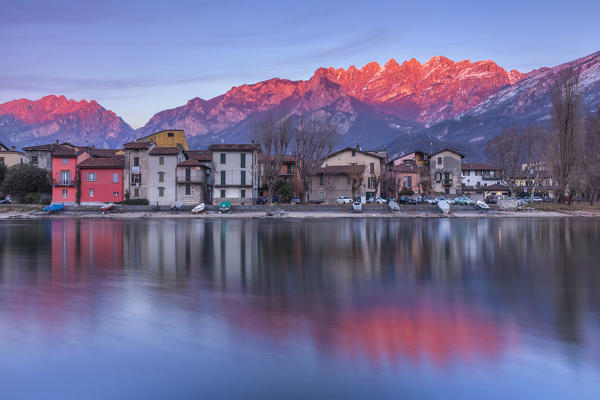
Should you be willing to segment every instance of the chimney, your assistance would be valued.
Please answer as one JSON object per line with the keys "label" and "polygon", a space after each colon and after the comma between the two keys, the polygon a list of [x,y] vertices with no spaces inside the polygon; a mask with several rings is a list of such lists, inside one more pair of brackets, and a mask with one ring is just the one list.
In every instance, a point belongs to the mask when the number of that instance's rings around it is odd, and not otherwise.
{"label": "chimney", "polygon": [[356,150],[359,150],[360,152],[361,149],[359,145],[360,144],[356,144]]}

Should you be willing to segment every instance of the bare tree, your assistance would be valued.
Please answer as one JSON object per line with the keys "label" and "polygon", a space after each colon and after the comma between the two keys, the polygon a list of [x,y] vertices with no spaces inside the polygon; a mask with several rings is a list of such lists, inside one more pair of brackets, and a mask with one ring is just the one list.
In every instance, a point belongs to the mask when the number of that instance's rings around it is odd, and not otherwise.
{"label": "bare tree", "polygon": [[600,196],[600,106],[596,112],[590,114],[586,119],[583,153],[583,157],[581,157],[581,172],[584,190],[589,197],[590,204],[593,205],[594,201]]}
{"label": "bare tree", "polygon": [[262,155],[261,170],[261,177],[268,191],[269,203],[272,203],[275,185],[280,178],[281,169],[293,136],[292,125],[290,119],[284,116],[277,116],[270,113],[265,115],[260,119],[256,121],[252,127],[252,133],[255,141],[260,147]]}
{"label": "bare tree", "polygon": [[568,189],[569,191],[569,181],[579,156],[577,149],[581,128],[581,116],[582,104],[579,89],[579,74],[574,68],[566,68],[559,73],[555,81],[555,85],[551,93],[552,102],[551,115],[553,123],[553,129],[550,136],[550,151],[548,151],[553,177],[556,181],[556,192],[558,200],[561,204]]}
{"label": "bare tree", "polygon": [[520,136],[523,155],[522,156],[523,160],[526,164],[526,168],[525,170],[527,181],[531,181],[531,190],[530,195],[532,202],[535,195],[535,191],[541,182],[541,172],[545,169],[544,162],[546,155],[547,148],[545,138],[542,130],[536,127],[529,127],[521,132]]}
{"label": "bare tree", "polygon": [[516,192],[516,183],[517,175],[521,168],[522,151],[521,134],[518,129],[512,127],[510,128],[505,128],[501,134],[497,136],[488,143],[487,148],[488,155],[494,164],[500,168],[500,174],[502,179],[505,183],[509,190],[514,195]]}
{"label": "bare tree", "polygon": [[377,193],[383,180],[384,176],[383,170],[381,168],[377,169],[377,167],[373,172],[369,174],[369,178],[371,186],[373,186],[373,187],[369,189],[374,189],[376,194],[375,194],[377,197]]}
{"label": "bare tree", "polygon": [[353,201],[358,194],[360,194],[360,187],[363,182],[365,174],[365,165],[351,165],[348,174],[350,180],[352,196]]}
{"label": "bare tree", "polygon": [[297,121],[294,137],[295,145],[294,150],[297,160],[297,168],[303,190],[303,198],[308,201],[308,196],[312,174],[316,172],[322,165],[326,157],[332,150],[337,137],[337,126],[329,119],[321,119],[305,117]]}

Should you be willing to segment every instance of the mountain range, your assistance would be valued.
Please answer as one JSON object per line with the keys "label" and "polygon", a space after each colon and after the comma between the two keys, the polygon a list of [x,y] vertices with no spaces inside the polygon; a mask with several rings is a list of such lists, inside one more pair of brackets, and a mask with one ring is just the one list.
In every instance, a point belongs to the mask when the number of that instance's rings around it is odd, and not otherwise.
{"label": "mountain range", "polygon": [[58,140],[106,147],[113,147],[162,129],[184,129],[192,147],[202,147],[215,142],[244,142],[250,140],[251,122],[265,112],[273,111],[288,115],[329,116],[338,126],[337,147],[360,144],[364,147],[387,147],[391,153],[407,152],[419,148],[428,151],[443,147],[457,148],[468,155],[472,161],[485,159],[485,143],[500,132],[504,126],[532,124],[541,125],[549,122],[550,91],[557,73],[562,69],[572,67],[580,71],[580,84],[585,107],[591,110],[600,103],[600,51],[574,61],[551,68],[542,68],[525,73],[514,70],[507,71],[492,61],[453,61],[444,57],[435,57],[422,64],[413,58],[400,64],[392,58],[384,65],[372,62],[359,69],[353,66],[347,69],[319,68],[309,80],[294,81],[276,78],[254,84],[234,87],[224,94],[208,100],[195,97],[182,106],[157,113],[141,128],[134,130],[112,111],[104,109],[95,101],[76,101],[52,95],[34,101],[22,99],[0,104],[0,142],[20,147]]}

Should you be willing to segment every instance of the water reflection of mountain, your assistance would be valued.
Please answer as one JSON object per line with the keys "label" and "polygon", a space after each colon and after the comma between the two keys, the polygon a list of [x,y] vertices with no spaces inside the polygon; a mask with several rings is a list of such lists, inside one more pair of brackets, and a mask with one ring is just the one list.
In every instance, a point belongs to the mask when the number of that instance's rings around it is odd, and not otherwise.
{"label": "water reflection of mountain", "polygon": [[[258,335],[272,339],[291,340],[308,337],[323,351],[378,360],[425,357],[440,363],[456,357],[498,356],[507,344],[522,341],[522,334],[592,349],[598,338],[600,310],[600,270],[597,265],[600,224],[594,220],[458,219],[373,220],[352,219],[344,220],[288,221],[224,220],[215,221],[181,220],[117,221],[65,220],[20,223],[0,227],[1,283],[24,280],[36,284],[20,286],[28,293],[47,294],[60,306],[74,302],[89,315],[104,304],[106,294],[125,301],[135,295],[138,302],[163,307],[163,303],[184,304],[188,313],[212,313],[226,322],[237,335]],[[63,320],[73,316],[58,306],[51,310]],[[132,296],[124,281],[137,289]]]}

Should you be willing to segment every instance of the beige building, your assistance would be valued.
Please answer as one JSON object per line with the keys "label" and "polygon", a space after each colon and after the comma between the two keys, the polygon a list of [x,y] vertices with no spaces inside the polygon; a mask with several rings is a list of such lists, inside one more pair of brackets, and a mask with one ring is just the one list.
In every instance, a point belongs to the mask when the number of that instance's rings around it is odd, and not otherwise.
{"label": "beige building", "polygon": [[[380,195],[380,189],[383,178],[383,166],[385,162],[385,151],[374,152],[364,151],[357,146],[353,148],[348,147],[328,155],[322,165],[323,168],[334,166],[364,166],[364,170],[362,178],[362,182],[356,194],[357,197],[360,196],[362,202],[363,202]],[[345,195],[351,195],[351,193]]]}
{"label": "beige building", "polygon": [[429,165],[431,184],[431,189],[433,193],[441,193],[449,195],[455,195],[461,193],[462,165],[462,159],[465,156],[455,150],[445,149],[431,154],[429,158]]}
{"label": "beige building", "polygon": [[124,145],[125,157],[125,184],[124,189],[131,199],[149,199],[149,186],[150,182],[149,178],[149,153],[157,146],[152,142],[132,142]]}
{"label": "beige building", "polygon": [[364,175],[365,169],[365,165],[341,165],[339,166],[329,166],[321,168],[314,174],[311,177],[308,200],[313,201],[320,201],[325,203],[334,204],[339,196],[343,196],[352,197],[352,176]]}
{"label": "beige building", "polygon": [[5,165],[6,167],[10,167],[17,164],[21,164],[26,163],[27,157],[25,153],[16,150],[15,145],[10,148],[1,143],[0,144],[0,165]]}

